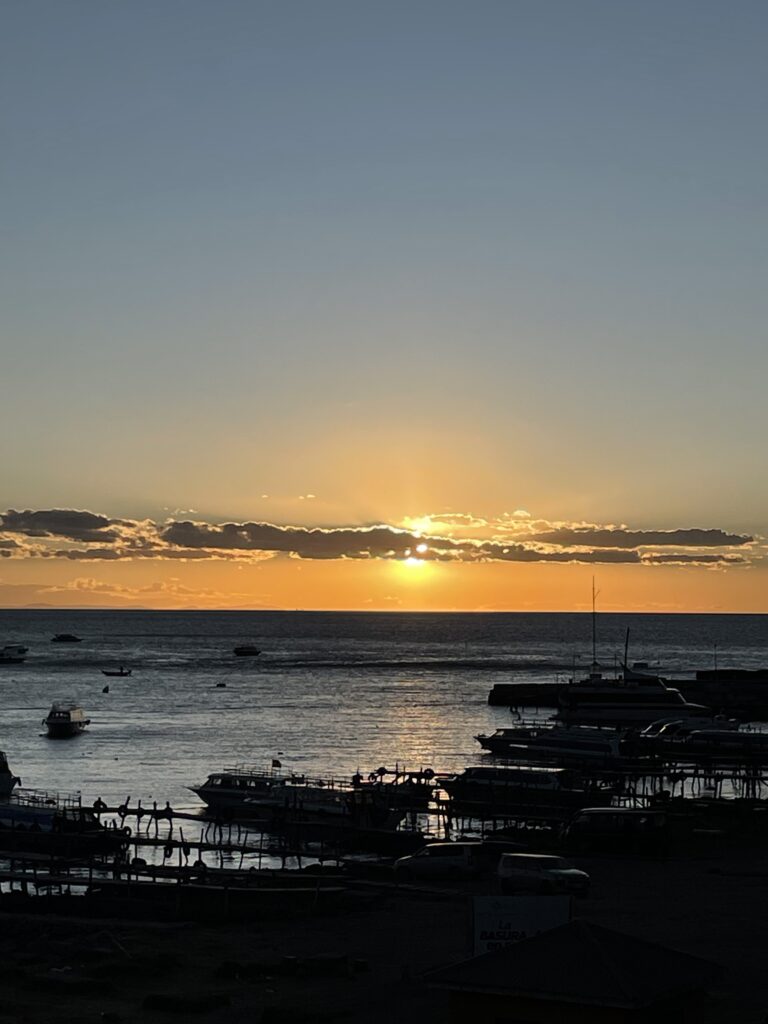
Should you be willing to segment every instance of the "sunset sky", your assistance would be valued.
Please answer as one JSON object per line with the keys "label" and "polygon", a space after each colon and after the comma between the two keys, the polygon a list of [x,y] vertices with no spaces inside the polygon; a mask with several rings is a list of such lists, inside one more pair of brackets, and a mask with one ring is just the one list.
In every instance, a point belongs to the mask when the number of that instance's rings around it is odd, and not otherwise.
{"label": "sunset sky", "polygon": [[768,338],[768,136],[768,6],[761,0],[407,0],[6,0],[0,12],[0,137],[2,368],[0,516],[0,606],[566,610],[588,608],[594,575],[606,610],[768,612]]}

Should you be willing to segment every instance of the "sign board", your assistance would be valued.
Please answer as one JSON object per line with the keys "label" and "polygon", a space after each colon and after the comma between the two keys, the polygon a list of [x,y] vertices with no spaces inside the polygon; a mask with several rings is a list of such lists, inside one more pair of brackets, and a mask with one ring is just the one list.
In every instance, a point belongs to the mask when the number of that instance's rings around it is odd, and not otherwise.
{"label": "sign board", "polygon": [[489,897],[479,896],[473,899],[473,954],[478,955],[502,949],[519,941],[568,922],[571,917],[571,897],[567,895],[522,895],[518,896]]}

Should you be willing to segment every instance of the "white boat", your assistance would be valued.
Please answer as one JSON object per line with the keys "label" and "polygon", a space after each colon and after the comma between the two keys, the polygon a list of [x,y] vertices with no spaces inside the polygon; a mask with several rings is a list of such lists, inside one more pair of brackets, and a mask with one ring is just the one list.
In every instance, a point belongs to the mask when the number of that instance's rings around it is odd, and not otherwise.
{"label": "white boat", "polygon": [[299,774],[282,774],[278,771],[240,765],[210,775],[202,786],[190,787],[211,809],[249,818],[264,818],[285,823],[308,823],[337,822],[355,827],[395,828],[404,815],[392,807],[388,785],[379,783],[358,784],[344,780],[312,778]]}
{"label": "white boat", "polygon": [[90,724],[90,720],[86,718],[83,709],[75,703],[54,703],[42,724],[46,727],[48,736],[52,738],[66,738],[79,734]]}
{"label": "white boat", "polygon": [[[621,733],[612,730],[586,726],[544,725],[538,729],[501,728],[490,736],[478,735],[476,738],[483,748],[495,755],[514,761],[540,763],[554,762],[560,765],[593,765],[619,762],[624,756]],[[531,732],[528,736],[520,734],[525,732]]]}

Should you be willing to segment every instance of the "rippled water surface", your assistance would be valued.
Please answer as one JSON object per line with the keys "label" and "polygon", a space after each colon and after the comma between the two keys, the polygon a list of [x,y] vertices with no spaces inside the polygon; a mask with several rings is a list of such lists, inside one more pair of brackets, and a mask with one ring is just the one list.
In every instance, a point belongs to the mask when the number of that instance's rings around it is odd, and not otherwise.
{"label": "rippled water surface", "polygon": [[[199,805],[186,786],[202,781],[210,771],[238,761],[266,765],[277,755],[285,767],[319,774],[365,772],[382,765],[447,769],[471,763],[480,753],[473,734],[510,722],[508,710],[487,707],[487,693],[495,681],[565,678],[591,661],[591,616],[575,614],[378,614],[250,612],[20,611],[0,611],[0,644],[23,643],[31,648],[24,665],[0,667],[2,718],[0,745],[25,786],[82,792],[85,799],[170,801],[176,808]],[[672,673],[712,667],[716,648],[720,666],[768,667],[768,616],[605,615],[598,616],[599,658],[609,668],[622,653],[627,627],[631,637],[630,660],[647,660]],[[93,722],[86,734],[68,741],[46,740],[40,722],[54,700],[71,700],[80,703]],[[263,652],[257,659],[237,658],[231,652],[238,643],[255,643]],[[83,638],[80,644],[53,644],[49,638],[67,631]],[[131,666],[130,678],[104,678],[102,669]]]}

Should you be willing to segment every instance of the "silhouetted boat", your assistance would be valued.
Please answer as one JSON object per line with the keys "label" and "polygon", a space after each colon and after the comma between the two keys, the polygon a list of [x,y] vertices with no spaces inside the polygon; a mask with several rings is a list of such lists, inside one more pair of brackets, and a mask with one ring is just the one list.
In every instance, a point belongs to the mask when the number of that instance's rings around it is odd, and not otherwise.
{"label": "silhouetted boat", "polygon": [[9,767],[6,755],[0,751],[0,800],[7,800],[15,786],[21,785],[21,780],[12,774]]}
{"label": "silhouetted boat", "polygon": [[235,817],[262,819],[281,824],[308,824],[355,828],[395,829],[404,815],[393,808],[388,785],[379,783],[360,784],[337,779],[315,779],[299,774],[282,775],[277,772],[246,766],[237,766],[211,775],[201,786],[190,787],[212,810],[228,812]]}
{"label": "silhouetted boat", "polygon": [[51,640],[51,642],[64,643],[77,643],[82,642],[82,638],[76,636],[72,634],[64,633],[60,634],[56,634]]}
{"label": "silhouetted boat", "polygon": [[0,848],[5,852],[24,851],[67,857],[76,857],[119,852],[129,841],[130,829],[108,828],[101,824],[93,810],[82,807],[79,794],[72,796],[64,796],[37,790],[21,789],[0,800]]}
{"label": "silhouetted boat", "polygon": [[567,769],[555,767],[534,767],[527,764],[504,767],[482,766],[466,768],[463,773],[441,780],[442,787],[457,805],[495,810],[511,808],[536,808],[542,810],[580,809],[585,806],[609,805],[612,798],[612,788],[586,787],[578,775]]}
{"label": "silhouetted boat", "polygon": [[132,669],[127,669],[121,666],[118,670],[101,670],[103,675],[110,677],[127,677],[132,675]]}
{"label": "silhouetted boat", "polygon": [[553,763],[566,766],[605,765],[618,764],[624,756],[621,734],[610,730],[583,726],[568,727],[561,725],[543,726],[530,728],[522,727],[501,728],[491,735],[477,735],[476,739],[482,747],[494,755],[522,762]]}
{"label": "silhouetted boat", "polygon": [[19,664],[24,662],[28,648],[22,645],[5,645],[0,651],[0,665],[6,664]]}
{"label": "silhouetted boat", "polygon": [[560,692],[559,699],[560,709],[557,716],[561,720],[572,723],[623,725],[636,724],[650,724],[663,718],[711,717],[711,709],[703,705],[689,703],[677,689],[667,686],[659,677],[634,675],[630,678],[605,679],[600,672],[592,671],[587,679],[572,682]]}
{"label": "silhouetted boat", "polygon": [[42,723],[47,729],[48,737],[53,738],[66,738],[79,734],[90,724],[90,720],[86,718],[83,709],[74,703],[54,703]]}
{"label": "silhouetted boat", "polygon": [[240,645],[233,648],[233,653],[237,656],[241,657],[258,656],[262,651],[254,645]]}

